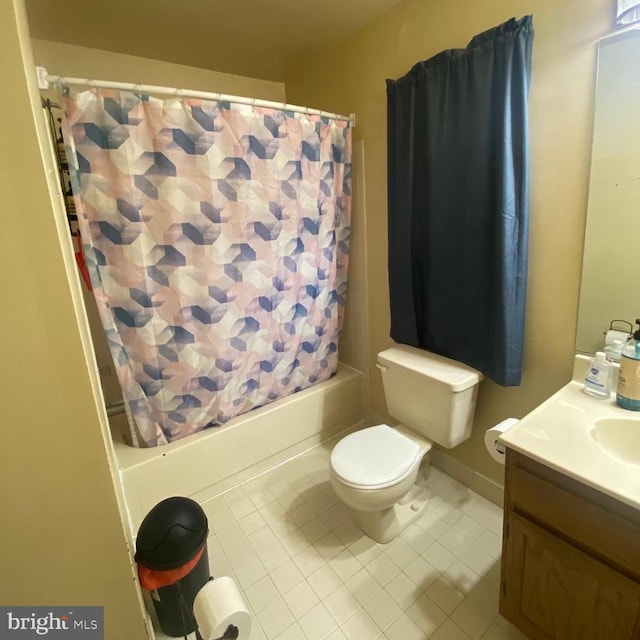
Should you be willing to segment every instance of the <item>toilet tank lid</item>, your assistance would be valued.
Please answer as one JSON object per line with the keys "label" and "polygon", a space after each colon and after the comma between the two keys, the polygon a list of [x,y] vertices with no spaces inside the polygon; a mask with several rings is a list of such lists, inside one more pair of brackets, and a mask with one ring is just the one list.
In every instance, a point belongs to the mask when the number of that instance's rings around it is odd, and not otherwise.
{"label": "toilet tank lid", "polygon": [[478,371],[467,365],[430,352],[406,345],[399,345],[378,353],[378,362],[383,365],[393,364],[431,378],[449,386],[452,392],[458,392],[463,391],[477,384],[483,379],[483,375]]}

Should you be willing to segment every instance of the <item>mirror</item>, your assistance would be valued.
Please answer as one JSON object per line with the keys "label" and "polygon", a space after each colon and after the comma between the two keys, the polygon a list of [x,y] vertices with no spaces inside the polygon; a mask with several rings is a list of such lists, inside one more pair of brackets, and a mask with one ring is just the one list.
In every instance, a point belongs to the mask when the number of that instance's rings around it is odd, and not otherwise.
{"label": "mirror", "polygon": [[607,38],[598,44],[598,72],[595,105],[591,171],[576,344],[576,351],[583,353],[594,353],[604,348],[604,334],[612,320],[622,319],[631,322],[640,316],[640,31],[636,29]]}

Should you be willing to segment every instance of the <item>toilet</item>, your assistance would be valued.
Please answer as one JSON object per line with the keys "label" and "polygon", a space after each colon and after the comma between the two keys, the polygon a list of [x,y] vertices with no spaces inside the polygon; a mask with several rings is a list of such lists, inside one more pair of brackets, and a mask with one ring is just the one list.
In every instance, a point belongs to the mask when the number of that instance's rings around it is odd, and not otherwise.
{"label": "toilet", "polygon": [[332,486],[339,499],[354,510],[358,526],[372,539],[382,543],[392,540],[418,518],[428,503],[429,492],[425,485],[423,460],[434,442],[445,448],[453,448],[469,438],[471,433],[478,386],[484,376],[473,368],[444,357],[409,346],[399,345],[378,354],[377,366],[381,371],[388,413],[401,423],[393,426],[382,424],[362,429],[344,437],[333,448],[330,463],[330,477]]}

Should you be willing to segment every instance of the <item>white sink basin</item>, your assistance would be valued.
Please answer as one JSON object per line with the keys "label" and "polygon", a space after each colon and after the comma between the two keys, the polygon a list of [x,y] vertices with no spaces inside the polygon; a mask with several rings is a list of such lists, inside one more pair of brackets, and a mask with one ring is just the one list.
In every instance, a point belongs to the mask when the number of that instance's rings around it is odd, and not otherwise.
{"label": "white sink basin", "polygon": [[616,418],[602,418],[595,421],[595,426],[591,431],[591,436],[607,453],[623,463],[640,466],[640,419],[614,417]]}
{"label": "white sink basin", "polygon": [[640,412],[627,411],[616,404],[615,399],[601,400],[593,398],[584,392],[584,378],[589,359],[579,354],[575,359],[574,379],[532,411],[500,436],[499,442],[506,447],[629,505],[633,508],[640,510]]}

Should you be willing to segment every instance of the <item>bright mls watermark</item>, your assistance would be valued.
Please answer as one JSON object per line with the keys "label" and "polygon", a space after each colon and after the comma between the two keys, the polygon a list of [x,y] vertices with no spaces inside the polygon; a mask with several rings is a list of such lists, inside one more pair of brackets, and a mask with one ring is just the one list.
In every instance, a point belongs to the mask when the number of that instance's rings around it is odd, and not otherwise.
{"label": "bright mls watermark", "polygon": [[67,607],[24,607],[0,607],[0,640],[36,640],[42,638],[50,639],[85,640],[104,640],[104,608],[97,606]]}

